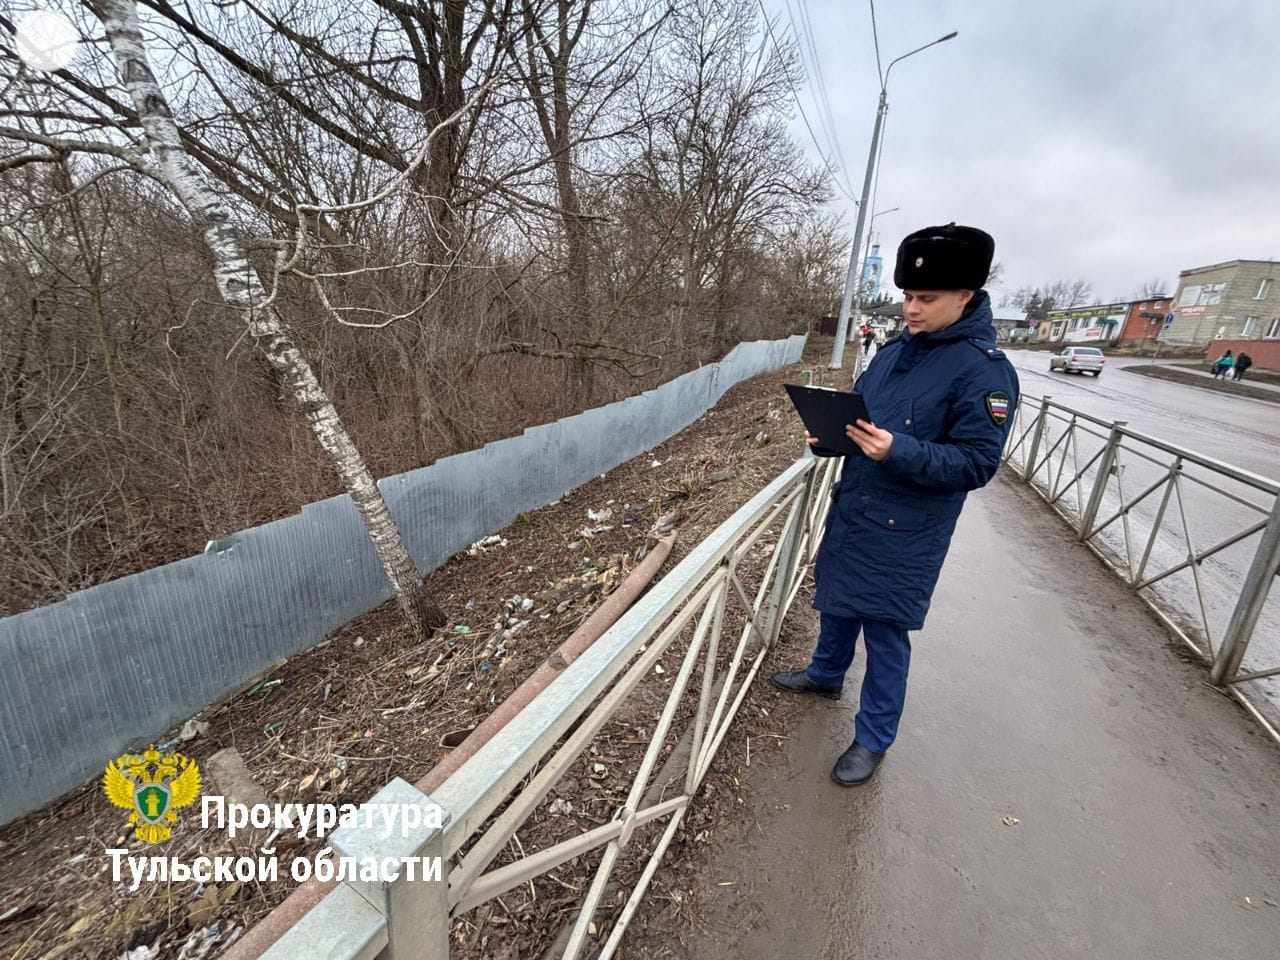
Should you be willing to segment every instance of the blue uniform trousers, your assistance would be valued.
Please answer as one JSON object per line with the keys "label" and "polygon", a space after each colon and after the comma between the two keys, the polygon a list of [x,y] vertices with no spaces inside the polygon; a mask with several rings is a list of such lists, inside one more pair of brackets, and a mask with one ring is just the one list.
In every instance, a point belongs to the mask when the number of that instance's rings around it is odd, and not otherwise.
{"label": "blue uniform trousers", "polygon": [[856,640],[861,630],[866,651],[866,665],[861,692],[860,710],[855,719],[856,740],[872,752],[884,752],[895,740],[899,720],[904,707],[910,656],[910,643],[907,629],[890,622],[821,613],[820,637],[806,674],[814,683],[826,687],[840,687],[854,658]]}

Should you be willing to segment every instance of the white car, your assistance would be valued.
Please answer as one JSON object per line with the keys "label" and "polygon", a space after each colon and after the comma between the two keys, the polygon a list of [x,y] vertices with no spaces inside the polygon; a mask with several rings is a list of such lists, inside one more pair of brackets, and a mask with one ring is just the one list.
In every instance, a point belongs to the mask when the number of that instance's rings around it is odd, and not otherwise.
{"label": "white car", "polygon": [[1067,347],[1061,353],[1051,356],[1049,369],[1050,373],[1059,368],[1066,372],[1075,372],[1079,373],[1090,372],[1096,377],[1100,376],[1105,360],[1102,350],[1092,347]]}

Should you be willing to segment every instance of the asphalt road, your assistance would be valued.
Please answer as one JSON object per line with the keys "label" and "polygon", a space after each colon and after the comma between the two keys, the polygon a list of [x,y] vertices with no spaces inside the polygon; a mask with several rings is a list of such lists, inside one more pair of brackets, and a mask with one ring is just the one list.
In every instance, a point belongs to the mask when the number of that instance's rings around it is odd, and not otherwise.
{"label": "asphalt road", "polygon": [[1016,366],[1024,394],[1041,397],[1047,394],[1059,402],[1106,420],[1127,419],[1131,427],[1273,479],[1280,479],[1280,407],[1268,403],[1126,373],[1124,368],[1146,365],[1149,359],[1108,358],[1102,375],[1048,373],[1049,356],[1046,352],[1013,350],[1006,353]]}

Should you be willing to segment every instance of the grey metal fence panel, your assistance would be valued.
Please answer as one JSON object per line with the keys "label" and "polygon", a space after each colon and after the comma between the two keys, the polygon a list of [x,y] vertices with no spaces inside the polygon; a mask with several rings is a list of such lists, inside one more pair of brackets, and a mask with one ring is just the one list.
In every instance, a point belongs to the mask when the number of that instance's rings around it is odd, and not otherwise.
{"label": "grey metal fence panel", "polygon": [[[285,656],[294,655],[392,596],[354,506],[345,495],[306,505],[299,514],[212,541],[203,554],[79,592],[58,603],[0,620],[0,769],[6,771],[0,789],[0,824],[24,814],[99,773],[109,758],[159,736]],[[653,390],[381,481],[379,485],[420,569],[433,569],[471,543],[667,439],[701,416],[735,383],[800,359],[804,337],[740,344],[720,363],[694,370]]]}

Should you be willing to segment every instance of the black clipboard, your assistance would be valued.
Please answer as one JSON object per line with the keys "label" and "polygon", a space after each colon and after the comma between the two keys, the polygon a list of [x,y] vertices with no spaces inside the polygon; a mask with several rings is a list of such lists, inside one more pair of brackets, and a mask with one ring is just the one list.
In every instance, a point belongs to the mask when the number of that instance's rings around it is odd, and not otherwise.
{"label": "black clipboard", "polygon": [[860,419],[872,423],[869,412],[861,395],[857,394],[791,384],[785,384],[786,389],[809,434],[818,437],[820,446],[844,455],[862,455],[861,449],[847,436],[846,425],[853,424]]}

